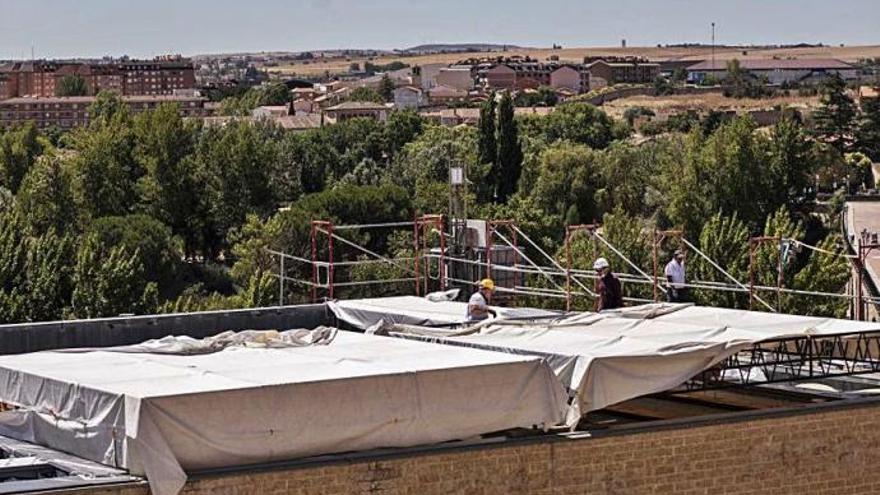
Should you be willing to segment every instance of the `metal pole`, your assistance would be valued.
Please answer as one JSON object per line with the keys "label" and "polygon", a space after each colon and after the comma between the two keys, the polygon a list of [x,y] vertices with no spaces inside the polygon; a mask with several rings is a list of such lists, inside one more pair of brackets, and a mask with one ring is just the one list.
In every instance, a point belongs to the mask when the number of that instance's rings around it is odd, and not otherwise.
{"label": "metal pole", "polygon": [[652,247],[653,271],[653,299],[655,303],[659,300],[657,283],[658,275],[658,243],[661,241],[658,239],[659,235],[656,229],[654,231]]}
{"label": "metal pole", "polygon": [[[514,250],[514,267],[518,266],[519,260],[519,252],[517,234],[516,230],[510,227],[511,224],[508,224],[508,229],[511,234]],[[514,287],[518,287],[519,277],[519,272],[515,271],[513,275],[514,283]],[[513,300],[516,301],[516,292],[513,295]]]}
{"label": "metal pole", "polygon": [[783,243],[782,238],[780,235],[778,246],[779,249],[777,259],[777,312],[781,312],[782,295],[781,290],[784,283],[783,276]]}
{"label": "metal pole", "polygon": [[566,311],[571,311],[571,273],[572,259],[570,242],[571,240],[571,231],[567,228],[566,232],[565,243],[566,259],[567,263],[566,270]]}
{"label": "metal pole", "polygon": [[858,260],[856,268],[857,272],[857,293],[856,298],[855,319],[858,321],[862,321],[863,304],[863,266],[864,256],[863,239],[859,237],[858,244]]}
{"label": "metal pole", "polygon": [[284,258],[285,258],[282,254],[279,258],[279,303],[279,307],[284,305],[284,281],[285,276],[284,265]]}
{"label": "metal pole", "polygon": [[311,244],[311,256],[312,278],[312,286],[311,290],[312,300],[313,304],[317,302],[317,292],[319,273],[318,274],[317,255],[317,227],[313,220],[311,227],[311,232],[310,236]]}
{"label": "metal pole", "polygon": [[493,227],[491,221],[486,221],[486,227],[485,231],[486,239],[486,278],[492,279],[492,237]]}
{"label": "metal pole", "polygon": [[413,241],[414,253],[414,266],[415,288],[415,295],[420,296],[420,267],[419,236],[419,227],[418,218],[415,218],[413,226],[413,233],[414,237]]}
{"label": "metal pole", "polygon": [[754,290],[754,286],[755,282],[754,277],[754,258],[755,254],[754,249],[754,240],[749,238],[749,310],[753,310]]}
{"label": "metal pole", "polygon": [[328,256],[329,260],[328,269],[328,289],[330,299],[334,299],[334,268],[333,263],[334,259],[333,248],[333,226],[331,222],[327,222],[326,227],[327,227],[328,243]]}
{"label": "metal pole", "polygon": [[440,268],[440,283],[441,291],[445,291],[447,286],[446,278],[445,255],[446,248],[444,230],[444,218],[441,214],[437,219],[437,228],[440,233],[440,254],[439,258]]}

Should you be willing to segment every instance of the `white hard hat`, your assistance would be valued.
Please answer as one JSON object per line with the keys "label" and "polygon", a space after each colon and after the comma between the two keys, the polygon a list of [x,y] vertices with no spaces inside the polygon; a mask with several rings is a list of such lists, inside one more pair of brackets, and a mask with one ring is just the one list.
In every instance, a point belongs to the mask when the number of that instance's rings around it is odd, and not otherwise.
{"label": "white hard hat", "polygon": [[608,262],[605,258],[600,257],[594,262],[593,267],[596,270],[608,268],[610,266]]}

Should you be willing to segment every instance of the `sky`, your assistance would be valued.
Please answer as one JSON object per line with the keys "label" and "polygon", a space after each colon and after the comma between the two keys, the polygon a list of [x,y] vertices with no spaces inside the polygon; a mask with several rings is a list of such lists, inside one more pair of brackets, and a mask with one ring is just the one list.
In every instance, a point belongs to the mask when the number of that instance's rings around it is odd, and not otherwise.
{"label": "sky", "polygon": [[190,55],[210,53],[272,51],[298,51],[338,48],[394,49],[429,43],[481,42],[542,47],[557,43],[567,47],[618,46],[624,37],[629,46],[654,46],[659,43],[710,42],[710,22],[716,22],[718,44],[778,44],[803,42],[833,44],[880,44],[880,0],[373,0],[146,0],[0,0],[0,59],[30,58],[32,47],[37,58],[120,56],[147,57],[171,53]]}

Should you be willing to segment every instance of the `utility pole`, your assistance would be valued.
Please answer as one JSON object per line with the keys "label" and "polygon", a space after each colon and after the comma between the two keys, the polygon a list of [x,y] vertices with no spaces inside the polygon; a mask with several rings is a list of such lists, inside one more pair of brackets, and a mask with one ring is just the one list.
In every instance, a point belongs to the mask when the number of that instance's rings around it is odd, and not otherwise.
{"label": "utility pole", "polygon": [[712,70],[714,71],[716,67],[715,66],[716,59],[715,58],[715,22],[711,22],[711,50]]}

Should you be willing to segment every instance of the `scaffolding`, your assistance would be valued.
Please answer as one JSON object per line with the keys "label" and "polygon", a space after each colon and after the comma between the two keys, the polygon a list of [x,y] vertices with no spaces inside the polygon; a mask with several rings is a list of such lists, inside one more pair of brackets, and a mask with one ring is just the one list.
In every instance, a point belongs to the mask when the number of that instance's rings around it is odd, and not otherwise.
{"label": "scaffolding", "polygon": [[[508,281],[498,286],[499,293],[514,298],[520,294],[564,300],[565,310],[570,311],[575,297],[596,298],[596,292],[589,287],[598,278],[593,270],[574,267],[572,244],[578,235],[587,234],[593,242],[593,255],[598,256],[599,246],[603,246],[630,267],[634,273],[614,273],[625,284],[650,284],[653,296],[652,301],[629,296],[624,299],[630,302],[657,302],[667,291],[665,279],[660,272],[659,255],[663,242],[670,239],[704,259],[730,282],[695,280],[680,285],[687,288],[747,294],[750,310],[758,303],[766,310],[776,312],[780,310],[783,295],[809,296],[852,300],[854,318],[863,320],[865,304],[880,304],[880,298],[865,296],[862,292],[862,268],[869,253],[880,248],[876,238],[864,235],[858,246],[858,256],[832,252],[779,236],[751,237],[749,241],[748,284],[741,282],[687,239],[681,230],[654,230],[652,237],[652,274],[646,272],[603,236],[600,224],[566,225],[563,263],[543,249],[511,220],[490,220],[485,223],[485,256],[483,260],[454,256],[447,243],[446,218],[442,215],[421,215],[411,221],[346,225],[335,225],[330,220],[313,220],[310,225],[310,259],[274,250],[266,251],[278,260],[279,305],[284,305],[290,284],[307,287],[313,302],[337,297],[337,289],[345,287],[411,283],[415,295],[425,295],[433,289],[446,290],[451,283],[468,288],[475,286],[483,275]],[[856,264],[859,290],[852,294],[800,290],[784,287],[784,250],[792,246],[849,258]],[[390,258],[368,248],[339,233],[374,229],[413,229],[412,257]],[[371,280],[339,279],[339,269],[373,263],[397,267],[400,277]],[[757,253],[762,245],[777,246],[776,284],[768,287],[757,283]],[[454,264],[474,266],[479,277],[462,278],[449,275]],[[288,276],[289,268],[295,264],[311,271],[311,280]],[[513,254],[502,263],[493,256],[498,241]],[[529,274],[549,283],[545,286],[527,286],[526,281]],[[359,259],[345,259],[340,254],[341,246],[360,255]],[[776,296],[776,305],[771,305],[758,294],[773,291]],[[525,251],[528,247],[537,255],[531,256]]]}

